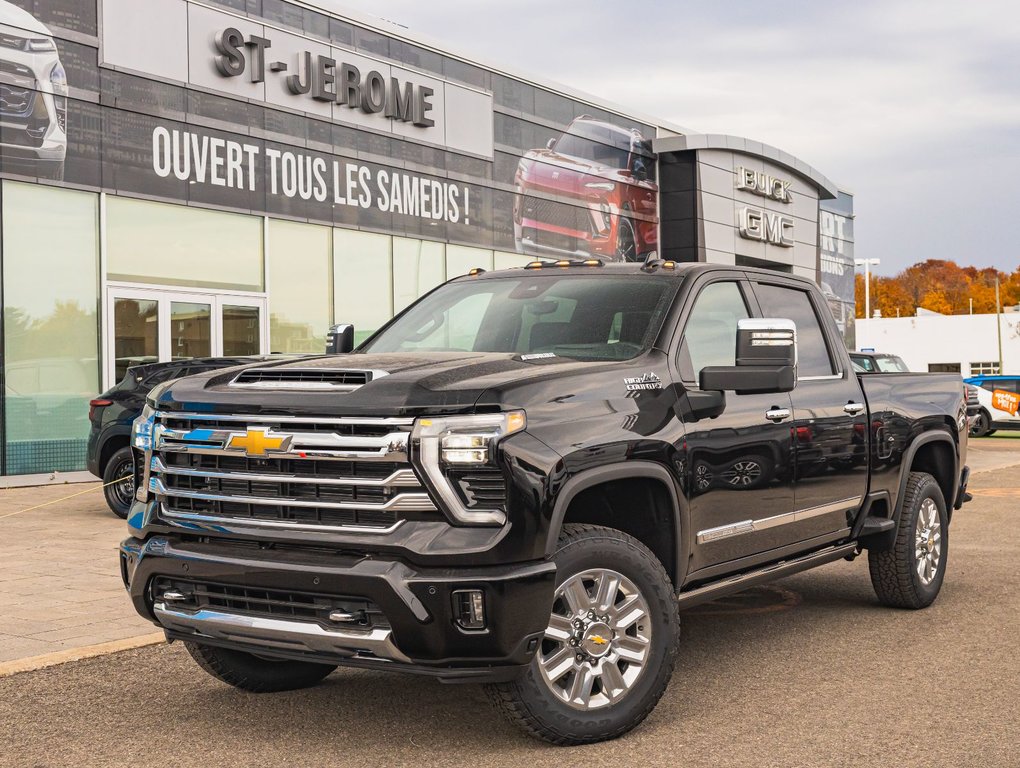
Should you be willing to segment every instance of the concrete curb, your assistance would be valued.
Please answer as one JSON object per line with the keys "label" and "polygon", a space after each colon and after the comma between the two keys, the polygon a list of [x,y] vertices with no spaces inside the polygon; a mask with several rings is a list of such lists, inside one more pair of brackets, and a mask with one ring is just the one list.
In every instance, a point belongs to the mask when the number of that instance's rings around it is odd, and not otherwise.
{"label": "concrete curb", "polygon": [[4,662],[0,662],[0,678],[26,672],[35,671],[67,663],[157,644],[165,642],[165,635],[160,632],[76,648],[69,649],[47,654]]}

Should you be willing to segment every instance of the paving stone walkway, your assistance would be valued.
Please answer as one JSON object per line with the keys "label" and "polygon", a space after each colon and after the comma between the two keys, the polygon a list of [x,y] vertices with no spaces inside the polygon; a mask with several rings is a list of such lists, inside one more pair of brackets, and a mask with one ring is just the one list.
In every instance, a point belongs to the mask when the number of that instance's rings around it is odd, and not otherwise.
{"label": "paving stone walkway", "polygon": [[[136,615],[123,587],[119,573],[117,545],[126,535],[125,522],[114,516],[106,506],[99,483],[59,485],[0,490],[0,663],[150,634],[157,629]],[[78,496],[30,511],[22,510],[84,491]]]}

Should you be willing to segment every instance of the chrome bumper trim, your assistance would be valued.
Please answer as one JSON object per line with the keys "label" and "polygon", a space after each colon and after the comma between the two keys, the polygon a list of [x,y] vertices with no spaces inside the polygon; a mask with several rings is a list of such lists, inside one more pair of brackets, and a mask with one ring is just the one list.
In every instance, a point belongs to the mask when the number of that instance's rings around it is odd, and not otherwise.
{"label": "chrome bumper trim", "polygon": [[326,629],[316,623],[254,617],[206,609],[188,611],[171,608],[163,601],[154,602],[154,615],[163,627],[176,631],[196,633],[211,638],[263,647],[331,654],[349,657],[365,657],[411,664],[410,659],[397,648],[392,639],[392,630],[385,628],[360,630],[344,629]]}

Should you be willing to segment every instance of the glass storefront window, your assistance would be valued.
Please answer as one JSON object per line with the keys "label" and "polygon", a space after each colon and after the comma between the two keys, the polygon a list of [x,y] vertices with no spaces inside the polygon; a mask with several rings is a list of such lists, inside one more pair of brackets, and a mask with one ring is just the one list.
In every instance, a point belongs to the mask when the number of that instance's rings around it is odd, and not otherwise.
{"label": "glass storefront window", "polygon": [[158,302],[154,300],[119,297],[114,300],[113,321],[115,330],[114,339],[115,381],[120,382],[126,373],[128,367],[158,361]]}
{"label": "glass storefront window", "polygon": [[205,303],[185,302],[170,302],[170,350],[171,360],[176,361],[199,357],[211,357],[211,306]]}
{"label": "glass storefront window", "polygon": [[446,280],[445,243],[405,238],[393,238],[393,290],[394,312],[399,312],[419,297]]}
{"label": "glass storefront window", "polygon": [[325,347],[325,336],[331,321],[330,292],[331,228],[288,221],[270,220],[268,232],[268,254],[270,317],[270,351],[281,353],[322,353]]}
{"label": "glass storefront window", "polygon": [[391,236],[337,228],[333,230],[333,249],[334,323],[352,323],[355,328],[355,341],[359,344],[393,316],[392,281],[393,277]]}
{"label": "glass storefront window", "polygon": [[99,390],[97,298],[99,294],[98,194],[4,181],[2,213],[5,357],[4,364],[5,474],[25,474],[84,469],[86,441],[89,429],[88,402]]}
{"label": "glass storefront window", "polygon": [[532,261],[536,260],[535,257],[530,256],[513,252],[496,251],[494,254],[494,269],[506,269],[516,267],[524,266]]}
{"label": "glass storefront window", "polygon": [[481,268],[487,270],[493,270],[493,252],[489,250],[455,245],[448,245],[446,249],[446,269],[447,279],[465,275],[473,268]]}
{"label": "glass storefront window", "polygon": [[237,306],[224,304],[222,310],[222,336],[223,356],[257,355],[260,351],[260,329],[259,308],[254,306]]}
{"label": "glass storefront window", "polygon": [[262,233],[263,219],[259,217],[111,196],[106,201],[107,276],[109,280],[254,291],[264,290]]}

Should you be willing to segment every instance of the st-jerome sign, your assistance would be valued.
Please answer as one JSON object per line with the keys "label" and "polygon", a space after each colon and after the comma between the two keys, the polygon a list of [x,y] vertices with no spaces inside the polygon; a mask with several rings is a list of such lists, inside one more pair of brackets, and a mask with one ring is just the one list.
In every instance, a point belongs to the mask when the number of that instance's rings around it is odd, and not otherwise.
{"label": "st-jerome sign", "polygon": [[215,64],[217,71],[225,77],[237,77],[247,73],[252,83],[264,82],[267,70],[273,75],[284,77],[287,89],[296,96],[307,96],[317,101],[335,103],[370,114],[382,113],[388,118],[426,128],[434,126],[436,121],[430,116],[433,107],[430,98],[434,93],[434,88],[408,80],[402,81],[395,77],[385,77],[378,71],[372,70],[364,74],[354,64],[339,62],[329,56],[304,51],[292,62],[274,60],[267,63],[267,50],[273,46],[269,38],[253,34],[246,36],[237,28],[229,27],[219,32],[215,38],[216,57]]}

